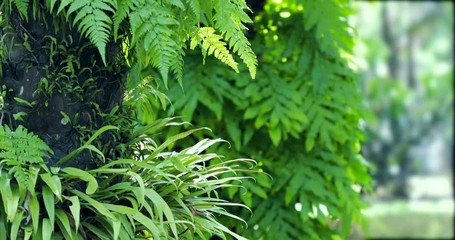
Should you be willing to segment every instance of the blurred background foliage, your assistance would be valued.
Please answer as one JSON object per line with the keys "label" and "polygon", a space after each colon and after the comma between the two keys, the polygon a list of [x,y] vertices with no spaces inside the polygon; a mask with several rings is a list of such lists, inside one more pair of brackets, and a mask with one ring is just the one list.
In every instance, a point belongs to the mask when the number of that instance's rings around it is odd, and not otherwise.
{"label": "blurred background foliage", "polygon": [[453,2],[431,2],[381,1],[377,2],[357,1],[354,5],[357,13],[350,18],[359,36],[355,51],[357,65],[362,76],[361,86],[368,111],[361,124],[366,133],[367,140],[363,147],[362,152],[365,158],[374,164],[374,194],[371,198],[371,207],[367,212],[367,227],[365,236],[374,237],[419,237],[430,238],[453,237],[453,187],[452,183],[453,151]]}

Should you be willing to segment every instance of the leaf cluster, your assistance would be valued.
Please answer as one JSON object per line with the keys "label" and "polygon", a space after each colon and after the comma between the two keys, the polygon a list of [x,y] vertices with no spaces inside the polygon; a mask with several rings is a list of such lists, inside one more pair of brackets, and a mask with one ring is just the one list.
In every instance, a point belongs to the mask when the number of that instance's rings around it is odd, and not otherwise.
{"label": "leaf cluster", "polygon": [[[215,216],[226,216],[243,222],[240,218],[227,212],[224,207],[242,205],[228,202],[219,198],[218,191],[223,188],[238,187],[236,183],[246,177],[221,177],[228,172],[241,172],[244,164],[255,163],[251,160],[242,159],[221,161],[219,155],[211,153],[204,153],[209,147],[220,142],[220,139],[205,139],[190,148],[169,152],[165,149],[176,141],[187,137],[200,129],[186,131],[169,138],[163,143],[159,145],[151,139],[149,133],[160,130],[163,126],[177,124],[170,119],[156,121],[151,125],[136,129],[127,146],[136,149],[128,158],[115,159],[98,168],[87,170],[70,167],[47,167],[41,158],[52,151],[35,135],[30,134],[21,126],[13,132],[7,127],[1,129],[0,134],[1,158],[0,173],[1,198],[0,205],[0,237],[14,239],[20,237],[26,239],[130,239],[153,237],[155,239],[193,239],[196,235],[203,239],[207,239],[212,235],[224,237],[228,234],[238,239],[245,239],[218,222]],[[97,131],[87,143],[63,158],[57,165],[63,165],[86,149],[97,154],[104,155],[90,142],[107,131],[120,130],[112,126],[105,126]],[[17,173],[21,171],[31,171],[25,180]],[[32,171],[28,167],[36,163]],[[207,165],[208,160],[213,164]]]}
{"label": "leaf cluster", "polygon": [[[195,124],[208,126],[233,143],[237,153],[221,149],[231,156],[246,155],[257,160],[260,170],[269,173],[273,178],[257,178],[257,182],[243,181],[247,193],[233,189],[226,193],[229,198],[243,201],[256,214],[247,222],[256,229],[234,228],[254,239],[294,239],[305,236],[315,239],[324,239],[336,236],[346,238],[352,223],[361,220],[360,210],[365,207],[357,188],[368,191],[369,183],[368,165],[359,153],[363,135],[359,127],[362,109],[357,83],[358,77],[351,67],[352,59],[350,55],[354,43],[346,18],[351,11],[346,1],[316,1],[267,1],[263,11],[255,17],[255,35],[250,39],[252,46],[259,55],[259,65],[255,81],[251,80],[240,67],[240,75],[229,74],[218,62],[207,61],[203,67],[193,66],[184,72],[183,91],[176,85],[170,85],[170,91],[165,91],[173,104],[170,109]],[[199,62],[201,57],[188,54],[185,62]],[[239,208],[238,214],[245,217],[247,213]]]}

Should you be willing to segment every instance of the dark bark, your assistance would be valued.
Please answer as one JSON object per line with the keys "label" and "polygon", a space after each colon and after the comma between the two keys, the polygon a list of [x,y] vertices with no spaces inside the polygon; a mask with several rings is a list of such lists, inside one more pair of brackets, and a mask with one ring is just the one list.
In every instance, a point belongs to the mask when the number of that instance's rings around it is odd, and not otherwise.
{"label": "dark bark", "polygon": [[[86,39],[82,38],[72,29],[60,29],[57,33],[50,15],[45,15],[42,19],[34,20],[31,15],[28,22],[21,19],[14,11],[9,17],[9,24],[11,28],[3,30],[0,34],[7,49],[5,56],[7,63],[2,66],[4,71],[1,83],[11,90],[5,100],[5,118],[3,123],[15,127],[22,125],[45,141],[55,153],[49,161],[49,166],[80,146],[80,140],[74,125],[84,126],[89,129],[104,125],[102,118],[90,119],[99,111],[109,111],[115,104],[119,104],[122,98],[121,73],[117,72],[109,72],[108,68],[104,67],[95,48],[82,46],[87,43]],[[43,78],[48,78],[49,82],[57,80],[51,78],[49,72],[63,70],[57,65],[64,60],[64,55],[57,55],[52,59],[57,63],[51,64],[50,51],[46,46],[51,43],[47,35],[55,37],[58,43],[68,39],[69,35],[73,36],[74,42],[68,47],[75,51],[82,51],[79,59],[80,67],[75,67],[78,72],[85,68],[89,68],[93,71],[78,76],[78,84],[82,86],[87,79],[94,78],[93,86],[84,88],[83,99],[78,98],[69,90],[58,91],[69,87],[62,81],[62,86],[49,94],[45,94],[37,92],[38,87]],[[83,168],[90,168],[96,165],[90,160],[88,154],[82,154],[71,164]],[[79,121],[71,124],[64,122],[62,112],[66,113],[72,120],[79,113]],[[13,98],[20,98],[37,104],[31,108],[17,102]],[[12,115],[19,112],[27,113],[23,121],[15,121]],[[98,104],[100,109],[94,108]]]}

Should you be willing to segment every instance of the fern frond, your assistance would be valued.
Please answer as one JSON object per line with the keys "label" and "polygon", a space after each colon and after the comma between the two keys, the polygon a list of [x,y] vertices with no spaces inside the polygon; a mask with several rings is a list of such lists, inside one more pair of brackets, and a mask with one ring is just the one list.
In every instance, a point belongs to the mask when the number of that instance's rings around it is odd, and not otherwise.
{"label": "fern frond", "polygon": [[9,170],[9,174],[14,175],[20,186],[27,188],[29,187],[30,173],[33,164],[44,164],[43,158],[53,153],[49,146],[35,135],[27,131],[23,126],[19,126],[14,132],[7,126],[0,126],[0,169],[5,169]]}
{"label": "fern frond", "polygon": [[186,1],[189,6],[189,8],[196,18],[197,22],[199,23],[201,20],[201,6],[199,0],[186,0]]}
{"label": "fern frond", "polygon": [[[334,142],[343,143],[347,140],[351,139],[355,140],[356,136],[348,133],[356,132],[356,126],[347,120],[350,113],[348,105],[345,101],[350,101],[351,97],[347,97],[352,90],[352,86],[347,87],[344,85],[350,85],[350,83],[346,83],[340,79],[327,88],[327,92],[323,95],[318,94],[308,90],[304,91],[305,101],[303,109],[308,115],[309,123],[306,128],[308,131],[307,137],[305,143],[307,151],[311,151],[319,138],[322,144],[326,146],[329,150],[334,150]],[[332,92],[341,92],[346,90],[341,99]],[[348,104],[355,104],[351,106],[359,104],[354,101]],[[326,96],[336,96],[333,98]]]}
{"label": "fern frond", "polygon": [[327,54],[334,57],[339,56],[339,51],[342,50],[349,52],[351,52],[353,45],[353,38],[349,34],[349,25],[346,18],[350,13],[349,7],[345,4],[339,4],[338,1],[332,0],[314,0],[312,1],[305,1],[304,9],[311,9],[311,11],[304,11],[305,23],[305,30],[315,29],[315,35],[321,50]]}
{"label": "fern frond", "polygon": [[273,69],[271,65],[262,64],[260,74],[258,80],[253,83],[249,83],[244,89],[243,95],[249,99],[250,105],[244,113],[243,119],[254,119],[255,128],[258,129],[265,126],[268,130],[272,143],[276,146],[283,140],[287,139],[288,135],[298,138],[298,134],[303,131],[303,125],[308,121],[305,113],[301,111],[302,102],[304,102],[298,89],[299,81],[295,81],[289,82],[282,78],[280,72],[269,70]]}
{"label": "fern frond", "polygon": [[193,48],[197,45],[195,44],[199,44],[201,48],[203,56],[203,60],[205,63],[205,57],[212,54],[218,59],[229,66],[233,69],[238,73],[239,71],[236,63],[229,51],[226,47],[226,43],[222,41],[222,37],[215,33],[215,29],[208,27],[204,27],[199,29],[198,36],[192,39],[191,45],[191,49],[195,49]]}
{"label": "fern frond", "polygon": [[[61,13],[65,9],[67,9],[66,16],[67,20],[74,12],[76,15],[73,21],[73,26],[78,24],[78,31],[83,35],[89,39],[92,44],[96,46],[101,56],[103,63],[106,64],[106,60],[105,56],[106,46],[111,34],[111,27],[112,21],[110,17],[107,13],[114,13],[116,8],[115,2],[107,0],[69,0],[65,1],[61,1],[58,9],[57,14]],[[52,0],[49,4],[50,11],[54,8],[56,1]]]}
{"label": "fern frond", "polygon": [[180,10],[184,10],[185,8],[185,7],[182,1],[180,0],[163,0],[163,3],[173,6],[175,6],[179,8]]}
{"label": "fern frond", "polygon": [[118,35],[118,32],[120,25],[130,12],[131,8],[134,6],[134,2],[130,0],[118,0],[117,3],[117,9],[113,16],[113,24],[114,28],[113,29],[114,39],[117,39]]}
{"label": "fern frond", "polygon": [[[144,66],[150,65],[157,68],[160,72],[166,86],[170,68],[177,75],[177,79],[182,79],[182,71],[178,70],[183,68],[183,62],[175,60],[182,59],[181,45],[178,41],[175,30],[171,29],[180,24],[173,16],[173,12],[168,8],[164,7],[156,2],[143,2],[142,4],[134,6],[130,14],[130,21],[132,37],[131,45],[136,48],[138,61],[143,61]],[[179,65],[176,68],[175,64]]]}
{"label": "fern frond", "polygon": [[19,12],[23,18],[28,21],[28,12],[27,14],[29,4],[29,0],[12,0],[13,3],[19,11]]}
{"label": "fern frond", "polygon": [[254,80],[256,74],[257,60],[256,56],[253,51],[248,40],[242,31],[248,29],[241,23],[243,22],[248,23],[252,21],[243,9],[247,6],[243,0],[238,0],[233,3],[230,1],[216,1],[215,6],[215,28],[221,32],[225,40],[228,42],[234,53],[237,53],[242,60],[248,67],[251,76]]}

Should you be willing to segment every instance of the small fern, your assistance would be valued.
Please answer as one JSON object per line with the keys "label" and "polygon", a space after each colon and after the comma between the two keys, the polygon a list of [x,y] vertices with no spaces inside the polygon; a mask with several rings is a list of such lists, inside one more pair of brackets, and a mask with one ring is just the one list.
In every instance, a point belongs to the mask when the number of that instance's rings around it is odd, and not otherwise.
{"label": "small fern", "polygon": [[46,143],[45,143],[37,136],[32,133],[29,133],[23,126],[19,126],[14,132],[7,126],[0,126],[0,169],[4,169],[8,170],[10,175],[14,175],[20,187],[28,189],[33,192],[34,184],[30,184],[32,173],[36,171],[34,165],[45,165],[44,158],[48,157],[48,155],[53,153]]}

